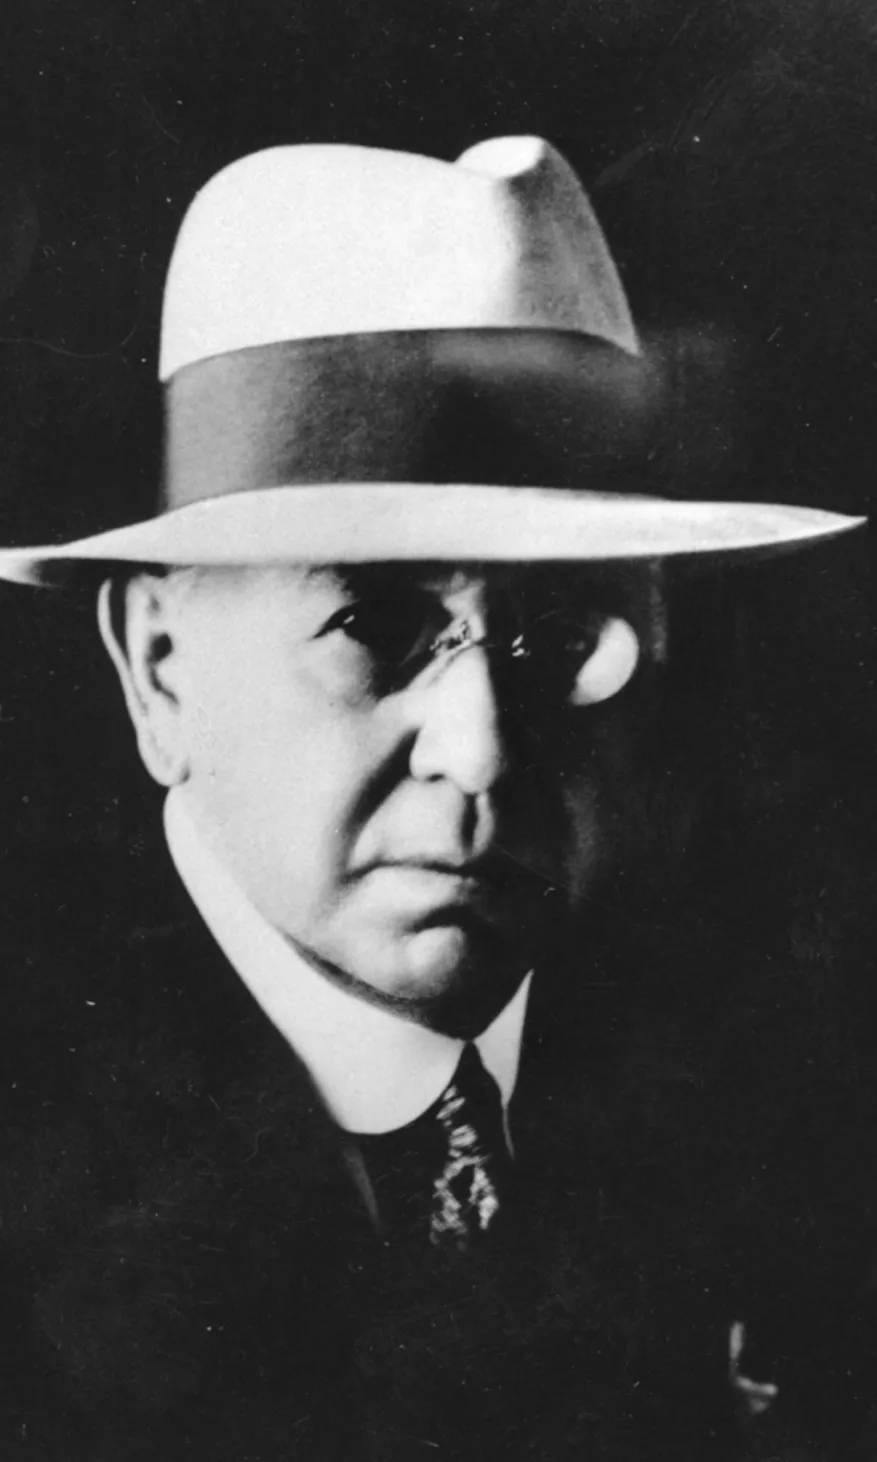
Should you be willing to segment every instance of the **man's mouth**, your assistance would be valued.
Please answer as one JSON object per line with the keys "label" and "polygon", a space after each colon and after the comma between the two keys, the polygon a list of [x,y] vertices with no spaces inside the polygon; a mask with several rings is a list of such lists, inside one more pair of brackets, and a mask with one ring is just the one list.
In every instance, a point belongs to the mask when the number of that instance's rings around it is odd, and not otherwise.
{"label": "man's mouth", "polygon": [[460,859],[426,856],[414,856],[402,858],[388,858],[375,861],[366,871],[384,869],[419,870],[470,879],[488,878],[496,872],[497,860],[486,857],[481,857],[474,859]]}
{"label": "man's mouth", "polygon": [[405,877],[441,880],[482,887],[498,886],[508,879],[510,869],[496,852],[471,857],[446,851],[442,852],[414,852],[397,855],[390,854],[376,857],[352,871],[353,877],[358,880],[377,874]]}
{"label": "man's mouth", "polygon": [[493,854],[470,858],[428,855],[378,858],[355,873],[356,882],[368,882],[389,900],[398,902],[400,908],[411,907],[441,916],[443,911],[450,915],[456,910],[466,910],[475,915],[481,914],[491,922],[491,916],[505,919],[516,905],[531,898],[535,889],[543,890],[545,881],[519,862]]}
{"label": "man's mouth", "polygon": [[415,893],[419,891],[425,896],[431,893],[443,899],[458,898],[468,901],[479,895],[485,895],[497,887],[497,880],[482,866],[465,863],[458,864],[436,859],[406,859],[376,862],[356,875],[358,881],[385,881],[401,894],[405,889]]}

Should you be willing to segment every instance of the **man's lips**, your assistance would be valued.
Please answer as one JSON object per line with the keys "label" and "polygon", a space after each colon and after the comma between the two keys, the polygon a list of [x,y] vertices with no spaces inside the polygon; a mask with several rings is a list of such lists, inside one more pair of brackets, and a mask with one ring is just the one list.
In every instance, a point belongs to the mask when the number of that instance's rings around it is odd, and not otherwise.
{"label": "man's lips", "polygon": [[497,881],[502,875],[502,864],[496,856],[481,856],[472,859],[418,854],[407,856],[391,856],[374,858],[353,870],[353,877],[363,878],[372,873],[386,871],[434,873],[458,880],[489,883]]}
{"label": "man's lips", "polygon": [[455,862],[433,858],[376,860],[356,875],[356,883],[374,914],[416,928],[475,923],[486,926],[505,925],[510,917],[510,911],[520,900],[511,896],[503,881],[485,875],[483,863]]}
{"label": "man's lips", "polygon": [[523,936],[545,908],[544,893],[550,881],[514,858],[493,852],[473,858],[417,853],[376,857],[360,865],[350,877],[351,889],[358,888],[372,917],[414,930],[442,927],[499,934],[506,939],[516,937],[515,930]]}
{"label": "man's lips", "polygon": [[410,857],[406,858],[389,858],[376,860],[365,868],[366,872],[378,869],[399,869],[431,871],[461,877],[486,877],[497,870],[495,861],[484,858],[458,861],[444,858],[426,857]]}
{"label": "man's lips", "polygon": [[401,896],[407,891],[414,897],[433,898],[437,903],[482,904],[507,903],[533,896],[534,891],[542,893],[548,880],[519,860],[493,852],[473,858],[463,858],[425,854],[377,857],[351,871],[354,882],[386,883],[388,888],[395,888]]}

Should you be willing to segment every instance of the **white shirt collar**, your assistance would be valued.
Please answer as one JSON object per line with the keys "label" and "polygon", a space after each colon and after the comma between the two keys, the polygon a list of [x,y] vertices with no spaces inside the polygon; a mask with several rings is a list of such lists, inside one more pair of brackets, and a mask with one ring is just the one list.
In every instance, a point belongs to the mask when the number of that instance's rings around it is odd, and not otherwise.
{"label": "white shirt collar", "polygon": [[[388,1132],[414,1120],[439,1097],[454,1073],[464,1042],[419,1026],[384,1008],[373,1006],[333,984],[307,964],[285,938],[258,913],[201,835],[179,787],[169,794],[165,806],[165,828],[170,853],[185,887],[220,948],[264,1011],[307,1068],[330,1113],[345,1130],[364,1133]],[[516,1082],[527,1002],[532,976],[528,975],[504,1010],[475,1041],[484,1064],[496,1080],[506,1109]]]}

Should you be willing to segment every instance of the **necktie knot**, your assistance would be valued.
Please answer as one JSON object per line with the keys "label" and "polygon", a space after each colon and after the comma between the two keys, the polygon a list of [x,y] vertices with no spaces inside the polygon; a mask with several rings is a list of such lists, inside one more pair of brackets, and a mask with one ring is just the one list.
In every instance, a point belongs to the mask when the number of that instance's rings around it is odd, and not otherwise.
{"label": "necktie knot", "polygon": [[510,1166],[499,1087],[484,1067],[476,1047],[471,1042],[465,1046],[452,1079],[435,1103],[409,1126],[383,1136],[358,1139],[361,1153],[373,1184],[379,1213],[391,1233],[397,1221],[408,1231],[419,1230],[436,1248],[467,1249],[489,1229],[500,1209]]}

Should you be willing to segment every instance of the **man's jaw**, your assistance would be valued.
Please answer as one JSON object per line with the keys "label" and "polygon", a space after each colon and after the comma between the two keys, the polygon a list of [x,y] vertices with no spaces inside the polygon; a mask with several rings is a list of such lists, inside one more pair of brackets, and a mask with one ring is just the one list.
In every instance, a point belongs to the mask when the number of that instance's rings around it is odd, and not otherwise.
{"label": "man's jaw", "polygon": [[436,911],[420,920],[418,927],[394,932],[389,957],[385,944],[375,962],[374,981],[361,955],[368,950],[368,939],[356,941],[356,958],[346,958],[333,950],[332,957],[305,941],[287,936],[292,946],[314,970],[353,997],[412,1022],[458,1038],[472,1039],[487,1027],[511,999],[531,965],[520,960],[521,952],[467,911],[458,909],[451,911]]}

